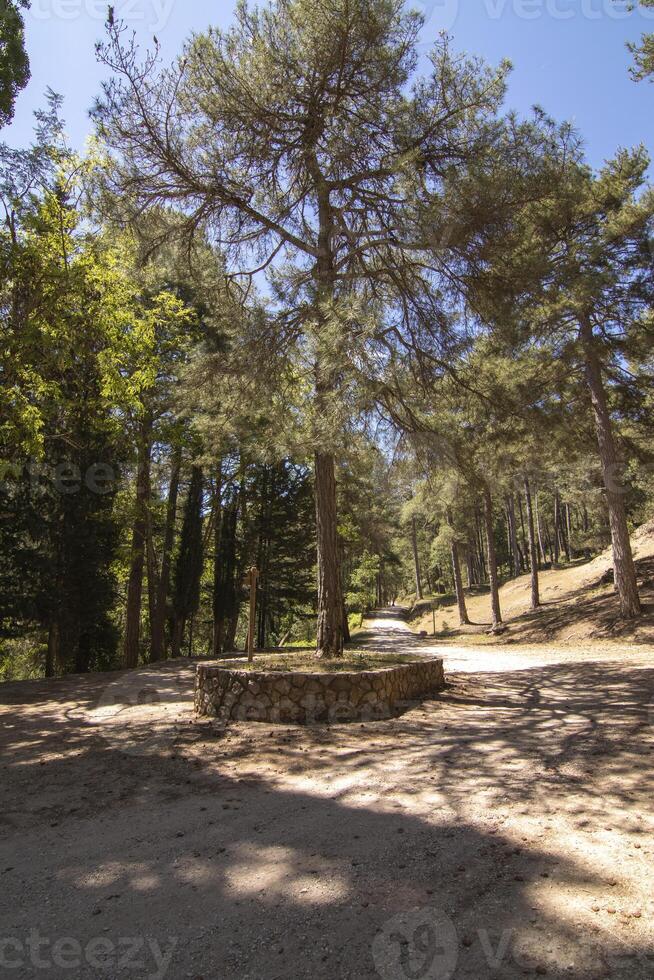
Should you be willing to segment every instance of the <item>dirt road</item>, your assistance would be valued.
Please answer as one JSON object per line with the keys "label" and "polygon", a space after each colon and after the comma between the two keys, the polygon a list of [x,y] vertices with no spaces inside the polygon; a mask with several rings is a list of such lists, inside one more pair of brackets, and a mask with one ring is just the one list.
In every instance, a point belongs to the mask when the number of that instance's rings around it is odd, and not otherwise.
{"label": "dirt road", "polygon": [[[191,705],[193,664],[176,663],[132,673],[6,685],[0,691],[0,977],[55,977],[284,978],[384,978],[422,980],[537,976],[639,980],[654,976],[652,861],[654,853],[652,750],[654,675],[647,652],[531,651],[447,649],[450,686],[439,696],[393,721],[310,729],[236,725],[224,731],[193,719]],[[375,624],[371,643],[419,645],[384,621]]]}

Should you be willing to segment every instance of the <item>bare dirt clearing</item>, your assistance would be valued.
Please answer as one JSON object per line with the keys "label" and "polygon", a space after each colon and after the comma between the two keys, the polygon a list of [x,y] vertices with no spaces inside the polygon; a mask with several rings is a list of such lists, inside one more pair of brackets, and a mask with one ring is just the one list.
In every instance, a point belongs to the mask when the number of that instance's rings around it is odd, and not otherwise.
{"label": "bare dirt clearing", "polygon": [[[54,966],[51,944],[39,952],[51,967],[36,970],[24,953],[12,977],[141,977],[158,975],[153,945],[170,977],[239,978],[493,977],[651,978],[654,974],[652,871],[654,844],[651,759],[654,713],[654,676],[650,651],[508,649],[443,649],[451,683],[441,696],[392,721],[307,729],[237,724],[224,731],[194,720],[191,709],[193,665],[179,662],[131,673],[5,685],[1,690],[0,883],[2,935],[24,943],[32,928],[51,943],[72,936],[85,952],[98,936],[113,944],[101,965]],[[440,909],[457,929],[430,964],[410,945],[424,909]],[[369,643],[376,648],[427,648],[397,623],[376,623]],[[409,959],[389,967],[382,950],[397,946],[394,917],[409,912]],[[126,936],[146,941],[132,962],[121,962],[115,951]]]}

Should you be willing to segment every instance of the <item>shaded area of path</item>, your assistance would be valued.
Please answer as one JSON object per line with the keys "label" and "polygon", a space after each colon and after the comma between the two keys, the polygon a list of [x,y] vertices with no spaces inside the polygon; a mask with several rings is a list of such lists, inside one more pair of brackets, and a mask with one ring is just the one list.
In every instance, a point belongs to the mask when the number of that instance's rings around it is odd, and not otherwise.
{"label": "shaded area of path", "polygon": [[[409,950],[411,970],[394,975],[479,980],[489,977],[648,980],[654,975],[652,864],[654,857],[653,776],[654,669],[624,656],[610,663],[593,661],[591,651],[578,650],[578,662],[565,662],[571,651],[550,653],[557,663],[537,663],[530,652],[507,649],[503,663],[495,650],[465,651],[470,660],[451,673],[447,691],[397,719],[369,724],[310,728],[237,724],[223,732],[194,720],[191,708],[193,665],[181,662],[135,672],[0,687],[0,933],[23,944],[33,928],[50,943],[41,949],[49,969],[22,962],[9,976],[146,978],[157,973],[149,941],[171,951],[169,978],[229,977],[238,980],[305,978],[355,980],[387,976],[379,949]],[[425,954],[410,943],[422,920],[409,918],[408,946],[398,945],[398,917],[435,907],[454,924],[456,938],[439,936],[455,959],[454,972],[425,972]],[[84,948],[100,937],[114,944],[102,968],[86,963],[74,970],[53,964],[53,942],[71,936]],[[115,952],[122,936],[142,941],[136,965],[121,965]],[[394,622],[375,639],[421,645]]]}

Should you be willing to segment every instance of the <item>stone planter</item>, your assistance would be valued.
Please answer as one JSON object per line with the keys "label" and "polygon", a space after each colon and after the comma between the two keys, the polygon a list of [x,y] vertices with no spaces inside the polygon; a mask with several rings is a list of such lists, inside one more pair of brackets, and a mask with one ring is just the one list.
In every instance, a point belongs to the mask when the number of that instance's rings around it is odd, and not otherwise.
{"label": "stone planter", "polygon": [[327,673],[311,672],[282,672],[239,669],[236,663],[202,663],[197,666],[195,689],[195,708],[198,715],[219,717],[222,721],[235,720],[304,724],[367,721],[395,716],[410,708],[418,701],[442,690],[445,685],[442,659],[433,658],[381,669]]}

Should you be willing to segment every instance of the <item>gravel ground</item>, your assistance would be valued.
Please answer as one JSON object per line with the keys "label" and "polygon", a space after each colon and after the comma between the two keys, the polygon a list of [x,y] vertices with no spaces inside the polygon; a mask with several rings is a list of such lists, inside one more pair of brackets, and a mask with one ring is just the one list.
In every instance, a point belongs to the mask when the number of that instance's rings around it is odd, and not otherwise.
{"label": "gravel ground", "polygon": [[[225,730],[191,715],[193,664],[177,662],[135,672],[3,685],[0,697],[0,977],[110,977],[229,978],[446,980],[537,976],[637,980],[654,978],[652,759],[654,688],[651,648],[517,648],[485,649],[444,647],[448,690],[393,721],[309,729],[237,724]],[[369,648],[436,652],[386,615],[368,626]]]}

